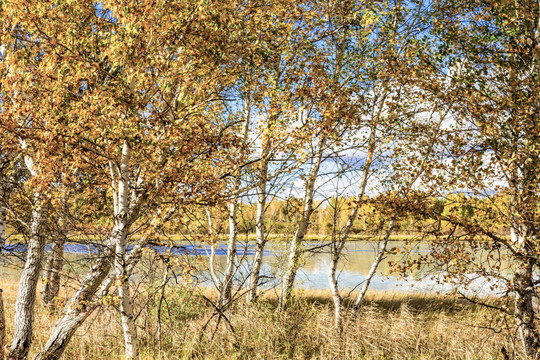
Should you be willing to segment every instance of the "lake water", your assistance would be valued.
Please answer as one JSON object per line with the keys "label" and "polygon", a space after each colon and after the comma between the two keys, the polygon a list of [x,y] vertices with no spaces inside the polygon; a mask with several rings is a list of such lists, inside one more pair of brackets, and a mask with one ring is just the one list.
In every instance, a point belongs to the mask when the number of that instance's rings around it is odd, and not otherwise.
{"label": "lake water", "polygon": [[[380,264],[376,274],[370,284],[370,290],[387,291],[433,293],[447,293],[452,291],[452,286],[442,281],[442,275],[425,266],[415,270],[406,278],[390,271],[389,261],[399,262],[407,258],[415,258],[421,254],[426,255],[429,251],[429,242],[419,242],[409,248],[406,256],[402,253],[387,256]],[[340,290],[359,290],[366,278],[376,256],[376,250],[379,244],[377,241],[352,241],[346,244],[339,266],[338,278]],[[297,275],[295,286],[299,288],[320,290],[329,289],[328,271],[330,264],[330,257],[328,244],[318,242],[305,244],[304,264]],[[267,245],[262,272],[267,282],[266,287],[278,287],[287,259],[287,248],[285,243],[274,242]],[[237,274],[237,281],[241,282],[245,280],[252,257],[254,243],[240,244],[239,259],[246,265],[239,267]],[[490,288],[486,279],[475,279],[469,287],[467,293],[480,295],[495,294]],[[393,241],[388,243],[388,249],[395,247],[402,250],[407,244],[403,241]],[[216,256],[218,268],[223,269],[226,261],[225,256]],[[217,248],[225,253],[226,245],[224,244]]]}
{"label": "lake water", "polygon": [[[377,272],[370,285],[370,290],[409,292],[445,293],[452,290],[451,286],[439,280],[442,276],[427,268],[416,269],[411,275],[404,278],[390,272],[388,261],[400,262],[405,254],[387,255],[380,265]],[[350,241],[345,247],[340,265],[338,278],[340,289],[347,291],[360,288],[367,275],[375,257],[378,241]],[[329,289],[328,274],[330,259],[328,244],[317,242],[308,242],[303,245],[306,251],[303,260],[303,265],[297,275],[296,287],[308,289]],[[173,248],[154,247],[155,254],[163,254],[168,251],[176,257],[183,258],[197,269],[195,275],[198,281],[209,284],[208,263],[209,246],[194,245],[184,242]],[[269,242],[266,247],[262,272],[265,288],[278,288],[287,260],[287,245],[283,242]],[[247,273],[254,254],[255,243],[247,242],[238,244],[236,280],[237,284],[247,283]],[[80,244],[65,244],[66,257],[83,267],[89,256],[98,252],[97,247]],[[4,266],[2,270],[2,278],[18,276],[22,262],[13,257],[23,257],[25,248],[21,245],[11,246],[6,249],[11,252],[9,269]],[[469,292],[483,295],[492,293],[485,279],[477,279],[469,288]],[[225,267],[226,243],[217,245],[216,256],[216,268],[219,272]],[[413,257],[429,252],[429,242],[419,242],[411,248],[407,256]],[[407,244],[402,241],[393,241],[388,243],[388,248],[402,248]]]}

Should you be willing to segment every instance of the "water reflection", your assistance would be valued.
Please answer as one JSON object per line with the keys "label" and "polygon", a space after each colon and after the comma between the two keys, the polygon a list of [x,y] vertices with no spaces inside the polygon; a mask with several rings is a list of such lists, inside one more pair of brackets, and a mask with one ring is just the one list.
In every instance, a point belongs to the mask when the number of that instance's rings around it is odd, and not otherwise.
{"label": "water reflection", "polygon": [[[442,281],[442,275],[425,266],[414,270],[408,277],[401,277],[397,274],[390,272],[389,261],[398,262],[403,261],[404,257],[414,258],[429,251],[429,242],[419,242],[409,248],[407,255],[390,253],[380,265],[377,272],[370,285],[370,289],[382,291],[417,292],[450,292],[452,287]],[[347,243],[339,267],[338,278],[340,288],[346,291],[358,288],[365,279],[375,258],[378,244],[376,241],[356,241]],[[329,288],[328,273],[330,262],[328,243],[309,242],[304,244],[305,253],[303,266],[297,275],[296,286],[300,288],[324,290]],[[207,284],[211,281],[208,272],[208,258],[210,247],[183,242],[171,249],[166,247],[153,247],[155,254],[164,254],[168,252],[176,256],[183,257],[186,262],[194,266],[197,270],[195,274],[200,281]],[[278,288],[287,260],[287,244],[283,242],[272,242],[266,245],[262,273],[263,288]],[[95,246],[76,244],[67,244],[65,249],[71,271],[83,275],[97,250]],[[246,284],[250,265],[253,257],[255,245],[253,242],[239,243],[237,255],[238,267],[235,280],[238,285]],[[2,279],[15,278],[20,275],[24,248],[20,246],[11,246],[12,255],[1,268]],[[476,279],[469,287],[469,293],[488,294],[492,293],[486,279]],[[225,267],[226,243],[217,245],[216,256],[216,268],[218,272]],[[389,247],[405,248],[406,243],[402,241],[389,242]]]}

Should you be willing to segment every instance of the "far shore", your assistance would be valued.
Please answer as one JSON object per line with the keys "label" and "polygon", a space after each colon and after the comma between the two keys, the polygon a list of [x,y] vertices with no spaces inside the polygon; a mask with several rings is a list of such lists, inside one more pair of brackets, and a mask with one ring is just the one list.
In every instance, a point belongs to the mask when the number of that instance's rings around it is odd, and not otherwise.
{"label": "far shore", "polygon": [[[168,234],[162,237],[163,245],[170,243],[197,242],[204,244],[208,244],[212,241],[226,242],[228,239],[228,234],[222,234],[212,237],[206,234],[189,235],[175,234]],[[434,236],[429,234],[413,233],[398,233],[390,236],[388,240],[392,242],[408,241],[413,242],[431,242],[438,239]],[[383,238],[381,234],[351,234],[347,240],[352,242],[367,241],[377,241]],[[311,242],[331,242],[333,238],[332,235],[322,234],[309,234],[304,237],[304,241]],[[294,234],[279,234],[273,233],[266,236],[268,242],[287,242],[292,240]],[[93,235],[78,238],[74,236],[69,240],[74,243],[99,242],[107,238]],[[20,235],[11,235],[8,233],[6,244],[17,244],[24,243],[24,237]],[[238,234],[238,241],[246,241],[253,242],[257,240],[255,233],[244,234]],[[490,241],[489,237],[486,236],[477,238],[487,241]],[[499,237],[511,239],[509,235],[498,235]],[[135,235],[131,239],[136,242],[139,238]]]}

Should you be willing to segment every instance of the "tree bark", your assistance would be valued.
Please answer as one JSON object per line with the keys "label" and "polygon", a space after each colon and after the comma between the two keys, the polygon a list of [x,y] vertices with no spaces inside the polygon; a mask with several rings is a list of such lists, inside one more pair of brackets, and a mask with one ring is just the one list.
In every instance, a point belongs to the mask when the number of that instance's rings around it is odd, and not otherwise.
{"label": "tree bark", "polygon": [[[116,276],[115,272],[111,272],[112,263],[115,259],[113,250],[117,241],[112,235],[119,233],[116,227],[111,231],[111,237],[107,240],[102,253],[92,268],[88,276],[84,279],[76,293],[72,296],[64,308],[63,317],[56,321],[48,341],[34,360],[55,360],[60,358],[72,337],[80,326],[99,305],[99,299],[106,295],[110,286],[114,280]],[[131,274],[140,257],[142,250],[148,243],[148,237],[143,236],[132,250],[126,257],[126,275]],[[150,225],[154,226],[158,219],[161,220],[161,211],[157,210]],[[137,207],[142,205],[141,200],[131,204],[131,213],[137,213]],[[162,219],[165,221],[175,212],[176,207],[172,207],[171,211]]]}
{"label": "tree bark", "polygon": [[[334,326],[336,331],[338,335],[341,335],[343,329],[342,322],[342,298],[339,291],[336,275],[337,268],[342,251],[346,242],[344,238],[341,236],[337,243],[333,243],[331,249],[331,259],[329,271],[328,275],[330,288],[334,305]],[[335,221],[334,227],[337,225]]]}
{"label": "tree bark", "polygon": [[[256,221],[255,225],[256,229],[256,250],[254,256],[250,277],[250,287],[248,297],[248,301],[255,301],[257,294],[257,290],[259,283],[260,271],[262,266],[263,260],[264,249],[266,242],[265,225],[264,225],[267,195],[266,190],[266,181],[263,181],[260,185],[258,190],[257,200]],[[265,179],[267,175],[267,162],[265,161],[261,170],[261,178]]]}
{"label": "tree bark", "polygon": [[290,294],[294,285],[295,277],[300,264],[300,259],[302,252],[301,246],[308,229],[310,219],[313,212],[314,189],[315,183],[322,160],[326,139],[324,135],[320,140],[306,183],[304,199],[304,208],[296,231],[290,246],[287,268],[284,278],[278,305],[278,310],[284,310],[290,298]]}
{"label": "tree bark", "polygon": [[65,241],[61,233],[59,237],[53,242],[50,254],[49,254],[45,268],[41,293],[41,302],[52,310],[55,306],[53,301],[58,295],[60,287],[61,273],[64,262],[64,247]]}
{"label": "tree bark", "polygon": [[395,225],[395,218],[392,218],[389,223],[384,237],[382,241],[380,242],[375,259],[371,266],[371,267],[353,307],[355,312],[359,312],[358,311],[365,297],[365,295],[381,261],[382,261],[386,252],[388,241],[391,234]]}
{"label": "tree bark", "polygon": [[238,202],[236,201],[229,204],[229,237],[227,253],[226,267],[221,289],[219,303],[222,308],[227,307],[231,299],[232,285],[234,276],[236,252],[236,246],[238,230],[237,223],[237,208]]}
{"label": "tree bark", "polygon": [[[110,260],[113,254],[111,252],[108,257],[103,257],[96,263],[91,272],[83,282],[76,293],[72,296],[69,302],[66,306],[65,312],[62,318],[56,321],[49,339],[41,350],[34,358],[34,360],[56,360],[60,358],[72,337],[76,331],[99,304],[98,300],[106,294],[115,277],[111,276],[105,281],[111,269],[111,264]],[[95,298],[94,296],[101,285],[101,289]]]}
{"label": "tree bark", "polygon": [[540,335],[538,331],[538,294],[534,284],[533,271],[534,266],[526,260],[517,262],[514,276],[515,296],[515,308],[516,322],[519,332],[524,350],[528,358],[533,359],[538,359],[540,347]]}
{"label": "tree bark", "polygon": [[117,279],[119,283],[118,291],[120,299],[120,310],[124,335],[125,349],[127,359],[138,359],[137,334],[129,283],[129,279],[126,270],[126,243],[128,227],[129,195],[129,163],[131,156],[131,150],[128,143],[124,142],[122,150],[122,155],[119,169],[118,192],[117,200],[118,200],[117,212],[115,215],[115,270]]}
{"label": "tree bark", "polygon": [[34,315],[34,309],[37,287],[40,277],[44,252],[44,240],[41,233],[44,220],[42,197],[38,192],[34,196],[34,204],[31,215],[30,233],[28,241],[27,255],[24,269],[20,278],[17,297],[15,305],[14,330],[11,347],[7,358],[11,360],[25,359],[31,346],[33,329]]}
{"label": "tree bark", "polygon": [[[525,352],[528,357],[535,360],[540,358],[540,333],[539,329],[540,311],[540,302],[537,285],[534,278],[535,270],[538,266],[538,256],[536,244],[538,233],[538,220],[537,216],[538,202],[538,186],[539,182],[538,169],[539,162],[538,152],[532,151],[522,169],[521,189],[516,186],[519,177],[514,172],[511,185],[513,192],[510,205],[511,221],[511,240],[514,246],[527,254],[516,260],[514,279],[515,293],[515,309],[516,321]],[[533,30],[534,43],[533,56],[531,67],[531,74],[537,73],[540,65],[540,7],[537,3],[534,11],[530,14],[535,20],[536,25]],[[532,114],[533,122],[537,126],[540,114],[540,97],[536,96]]]}
{"label": "tree bark", "polygon": [[211,238],[211,246],[209,258],[209,269],[210,275],[215,287],[219,289],[221,288],[221,283],[215,269],[215,260],[216,252],[217,240],[214,236],[213,223],[212,216],[210,208],[207,207],[206,210],[208,221],[209,230],[209,234]]}

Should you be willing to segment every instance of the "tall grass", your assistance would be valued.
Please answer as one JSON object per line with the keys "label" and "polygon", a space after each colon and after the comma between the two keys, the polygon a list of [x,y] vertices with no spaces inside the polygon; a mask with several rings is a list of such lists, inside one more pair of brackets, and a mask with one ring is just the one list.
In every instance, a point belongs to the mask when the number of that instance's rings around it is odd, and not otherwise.
{"label": "tall grass", "polygon": [[[508,333],[490,328],[497,315],[486,308],[469,304],[459,299],[434,296],[391,293],[371,293],[358,318],[347,312],[344,332],[339,337],[333,329],[333,311],[329,294],[323,291],[305,291],[297,293],[287,311],[280,313],[275,312],[276,297],[268,294],[255,304],[247,304],[240,300],[224,314],[227,318],[212,317],[214,309],[210,302],[215,294],[208,290],[195,292],[183,287],[170,287],[162,304],[159,322],[157,317],[159,301],[155,297],[139,298],[138,307],[140,311],[137,320],[142,359],[397,359],[502,359],[501,348],[504,347],[519,358],[518,350],[514,349]],[[63,359],[123,359],[123,343],[119,316],[112,299],[111,303],[100,308],[79,330],[66,351]],[[57,315],[49,313],[38,304],[34,343],[31,353],[35,353],[46,340]],[[16,282],[3,283],[8,339],[12,334],[13,309],[16,293]]]}

